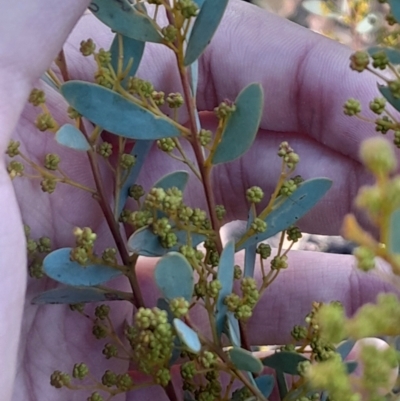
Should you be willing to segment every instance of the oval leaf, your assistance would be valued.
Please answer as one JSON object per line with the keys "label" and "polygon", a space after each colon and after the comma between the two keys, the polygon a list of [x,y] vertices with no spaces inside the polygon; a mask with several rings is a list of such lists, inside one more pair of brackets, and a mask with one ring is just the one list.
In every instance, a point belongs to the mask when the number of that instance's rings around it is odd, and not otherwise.
{"label": "oval leaf", "polygon": [[229,0],[205,0],[202,5],[191,32],[186,51],[184,61],[184,65],[187,66],[191,64],[198,59],[210,42],[222,18]]}
{"label": "oval leaf", "polygon": [[221,333],[222,333],[225,321],[227,315],[228,309],[224,302],[225,297],[231,293],[233,289],[234,273],[234,242],[230,240],[225,246],[221,254],[219,264],[218,270],[217,277],[220,282],[222,287],[219,293],[216,305],[216,325],[218,337],[220,337]]}
{"label": "oval leaf", "polygon": [[162,38],[152,23],[148,16],[138,11],[130,4],[128,0],[92,0],[89,9],[96,17],[114,31],[136,40],[161,43]]}
{"label": "oval leaf", "polygon": [[170,188],[175,187],[182,191],[184,191],[185,188],[187,184],[189,177],[189,176],[188,172],[182,170],[180,171],[176,171],[172,173],[166,175],[156,182],[153,186],[155,188],[161,188],[165,190],[169,189]]}
{"label": "oval leaf", "polygon": [[[178,241],[177,245],[168,249],[163,247],[159,241],[159,237],[152,232],[150,228],[146,226],[138,230],[129,238],[128,243],[129,250],[141,256],[155,257],[164,255],[171,251],[178,251],[180,246],[187,244],[187,232],[182,230],[178,231],[174,231],[177,237]],[[206,237],[204,235],[193,233],[191,237],[193,247],[205,241]]]}
{"label": "oval leaf", "polygon": [[253,356],[251,352],[246,350],[239,347],[234,347],[229,350],[229,355],[232,362],[236,367],[240,370],[246,371],[254,373],[260,373],[263,368],[263,365],[259,359]]}
{"label": "oval leaf", "polygon": [[397,22],[400,22],[400,2],[397,0],[388,0],[388,2],[390,6],[392,15],[393,15]]}
{"label": "oval leaf", "polygon": [[262,360],[263,365],[288,374],[293,375],[298,375],[297,367],[300,362],[309,361],[308,359],[298,353],[282,351],[283,352],[277,352],[263,359]]}
{"label": "oval leaf", "polygon": [[142,58],[145,46],[145,42],[136,40],[116,33],[110,49],[111,55],[111,64],[116,74],[118,70],[119,52],[119,41],[122,40],[123,58],[122,67],[122,71],[125,71],[131,58],[133,60],[132,65],[123,81],[123,85],[126,86],[128,81],[129,77],[133,77],[136,73]]}
{"label": "oval leaf", "polygon": [[377,53],[384,52],[388,58],[390,62],[390,63],[395,64],[395,65],[400,64],[400,51],[396,49],[383,47],[377,46],[375,46],[368,49],[368,52],[371,56]]}
{"label": "oval leaf", "polygon": [[392,94],[389,88],[390,87],[378,85],[378,88],[381,93],[392,106],[398,111],[400,111],[400,99],[395,98]]}
{"label": "oval leaf", "polygon": [[264,375],[256,378],[255,381],[258,388],[265,398],[268,398],[272,392],[273,389],[275,384],[275,380],[273,376],[271,375]]}
{"label": "oval leaf", "polygon": [[182,254],[175,252],[170,252],[160,260],[156,265],[154,274],[156,283],[165,298],[170,300],[175,298],[182,297],[190,302],[193,293],[194,285],[193,269],[192,268],[186,259]]}
{"label": "oval leaf", "polygon": [[294,224],[310,210],[314,207],[317,202],[323,197],[330,188],[332,184],[332,181],[326,178],[315,178],[302,183],[292,195],[284,199],[280,205],[269,214],[265,220],[267,224],[267,228],[265,232],[252,236],[235,249],[238,251],[252,244],[263,241],[284,230],[288,227]]}
{"label": "oval leaf", "polygon": [[147,110],[140,106],[129,101],[119,94],[101,86],[96,84],[79,81],[70,81],[62,85],[61,92],[70,105],[86,118],[110,132],[120,136],[132,139],[145,140],[158,139],[179,136],[180,132],[177,128],[164,118],[157,117]]}
{"label": "oval leaf", "polygon": [[355,340],[347,340],[343,342],[336,348],[336,351],[341,357],[343,361],[346,358],[353,348],[356,342]]}
{"label": "oval leaf", "polygon": [[389,251],[392,253],[396,254],[400,254],[400,209],[396,209],[392,214],[390,218],[389,233]]}
{"label": "oval leaf", "polygon": [[227,333],[232,345],[239,347],[240,347],[241,343],[241,338],[239,324],[238,320],[235,318],[233,313],[228,311],[227,314],[227,319],[228,333]]}
{"label": "oval leaf", "polygon": [[126,203],[131,185],[135,184],[145,160],[151,148],[153,141],[149,140],[140,140],[136,141],[132,150],[131,154],[135,156],[135,164],[131,169],[128,176],[123,185],[120,192],[119,202],[118,209],[118,215],[120,215]]}
{"label": "oval leaf", "polygon": [[114,292],[110,289],[106,290],[88,287],[63,287],[44,292],[36,297],[32,301],[33,304],[72,304],[83,303],[98,302],[122,300],[132,301],[132,296],[129,294],[124,294],[120,292]]}
{"label": "oval leaf", "polygon": [[251,84],[242,90],[235,101],[236,109],[229,118],[229,119],[222,134],[222,138],[211,160],[213,165],[232,161],[243,155],[251,146],[257,134],[261,118],[263,106],[263,93],[261,85],[257,84]]}
{"label": "oval leaf", "polygon": [[201,343],[197,333],[193,329],[188,326],[184,322],[180,320],[175,318],[173,322],[176,331],[180,339],[187,347],[193,353],[199,353],[201,349]]}
{"label": "oval leaf", "polygon": [[83,266],[74,261],[70,261],[70,253],[72,248],[63,248],[52,252],[43,259],[43,267],[46,275],[55,280],[64,284],[75,286],[92,286],[100,284],[122,275],[122,272],[107,266],[99,265],[95,265]]}
{"label": "oval leaf", "polygon": [[56,141],[60,144],[67,147],[77,150],[84,151],[89,151],[91,148],[86,138],[81,131],[74,126],[70,124],[65,124],[58,130],[55,136]]}

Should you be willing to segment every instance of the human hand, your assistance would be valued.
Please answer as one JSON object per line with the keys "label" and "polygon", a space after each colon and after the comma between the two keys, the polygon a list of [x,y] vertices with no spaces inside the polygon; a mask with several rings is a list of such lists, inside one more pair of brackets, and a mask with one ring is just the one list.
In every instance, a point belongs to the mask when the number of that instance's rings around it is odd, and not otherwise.
{"label": "human hand", "polygon": [[[373,134],[372,126],[343,116],[342,106],[347,97],[356,96],[368,102],[374,95],[375,77],[361,77],[348,69],[349,49],[248,5],[232,2],[214,39],[200,62],[200,79],[198,93],[198,107],[205,111],[202,115],[204,126],[214,124],[210,111],[224,98],[234,99],[239,91],[250,82],[262,82],[265,94],[265,107],[259,134],[253,147],[241,160],[215,169],[217,202],[227,205],[229,219],[244,219],[247,209],[243,190],[255,184],[270,192],[277,178],[276,150],[281,140],[287,140],[302,158],[298,170],[303,177],[326,176],[335,180],[332,190],[302,222],[304,231],[337,235],[343,215],[353,209],[351,202],[359,186],[368,179],[357,157],[360,141]],[[0,207],[2,220],[0,243],[5,289],[1,294],[0,311],[3,323],[0,328],[1,337],[7,340],[0,344],[1,382],[6,399],[23,400],[79,400],[83,393],[52,389],[49,385],[49,374],[56,369],[70,369],[74,363],[84,361],[99,378],[106,368],[123,372],[128,366],[119,360],[110,360],[105,368],[100,345],[90,334],[91,324],[62,306],[32,306],[29,301],[40,292],[53,286],[48,280],[30,281],[25,302],[23,293],[26,271],[24,240],[18,208],[4,167],[1,173]],[[61,155],[62,165],[76,180],[89,186],[93,184],[86,157],[56,146],[50,136],[37,131],[33,124],[37,112],[28,104],[14,129],[32,85],[53,59],[71,28],[87,4],[75,2],[53,8],[47,0],[37,0],[29,6],[12,5],[0,18],[5,40],[0,45],[7,57],[0,62],[0,89],[9,97],[0,99],[0,150],[3,155],[11,134],[21,142],[21,149],[35,160],[42,161],[45,154],[55,151]],[[281,343],[294,324],[301,323],[313,301],[341,300],[350,313],[365,302],[374,300],[377,293],[390,288],[375,277],[357,272],[350,256],[292,252],[289,259],[290,268],[282,273],[258,305],[249,325],[249,341],[254,344]],[[14,182],[23,221],[31,226],[33,237],[50,236],[55,247],[71,246],[73,226],[90,226],[97,233],[101,244],[108,245],[112,240],[100,210],[91,196],[62,185],[51,195],[41,193],[37,182],[20,179]],[[78,54],[79,42],[91,36],[100,47],[108,48],[111,40],[111,33],[91,16],[86,14],[65,47],[71,78],[91,80],[94,66]],[[151,80],[157,89],[167,93],[181,89],[171,53],[154,45],[149,45],[139,73],[142,78]],[[155,149],[139,180],[149,186],[163,175],[178,166]],[[140,267],[140,279],[147,303],[154,304],[156,292],[152,283],[151,261],[145,261]],[[48,94],[48,106],[59,122],[67,122],[65,102],[51,90]],[[130,312],[127,305],[119,304],[113,307],[113,321],[119,328]],[[11,387],[22,309],[25,304],[15,387]],[[200,188],[189,187],[189,201],[199,206]],[[142,400],[161,396],[162,390],[157,388],[140,394]]]}

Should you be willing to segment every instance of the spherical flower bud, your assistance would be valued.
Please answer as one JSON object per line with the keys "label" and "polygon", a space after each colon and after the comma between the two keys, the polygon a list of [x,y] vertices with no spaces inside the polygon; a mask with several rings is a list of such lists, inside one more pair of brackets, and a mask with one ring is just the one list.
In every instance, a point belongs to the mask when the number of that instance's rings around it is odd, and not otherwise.
{"label": "spherical flower bud", "polygon": [[217,279],[207,283],[207,294],[212,298],[217,298],[219,293],[222,288],[222,286],[221,282]]}
{"label": "spherical flower bud", "polygon": [[252,308],[250,305],[246,304],[243,304],[239,306],[234,313],[234,316],[239,320],[245,321],[252,317]]}
{"label": "spherical flower bud", "polygon": [[60,162],[60,157],[56,154],[47,154],[45,157],[44,166],[46,169],[55,171],[56,170],[58,169],[58,166]]}
{"label": "spherical flower bud", "polygon": [[116,382],[116,387],[120,390],[126,392],[132,389],[133,385],[133,383],[132,379],[128,373],[124,373],[126,374],[117,375]]}
{"label": "spherical flower bud", "polygon": [[254,186],[246,190],[246,197],[249,202],[253,203],[257,203],[261,202],[264,196],[264,192],[263,191],[260,187],[256,186]]}
{"label": "spherical flower bud", "polygon": [[357,260],[358,264],[358,268],[363,271],[367,271],[371,270],[376,267],[375,266],[375,256],[374,252],[370,249],[364,246],[360,246],[356,248],[355,248],[353,252],[353,254]]}
{"label": "spherical flower bud", "polygon": [[291,226],[286,230],[287,238],[289,241],[298,242],[298,240],[302,238],[302,234],[299,228],[295,226]]}
{"label": "spherical flower bud", "polygon": [[375,131],[380,132],[383,134],[386,134],[389,130],[394,129],[395,129],[396,126],[391,119],[387,116],[383,116],[382,118],[379,118],[375,120]]}
{"label": "spherical flower bud", "polygon": [[107,343],[109,344],[105,344],[102,353],[106,358],[106,359],[110,359],[118,356],[118,351],[117,347],[113,344]]}
{"label": "spherical flower bud", "polygon": [[228,118],[236,109],[236,105],[229,101],[223,101],[219,106],[214,109],[214,111],[216,115],[220,120]]}
{"label": "spherical flower bud", "polygon": [[234,279],[237,280],[241,279],[242,275],[242,270],[240,266],[239,265],[235,265],[234,268]]}
{"label": "spherical flower bud", "polygon": [[51,242],[50,238],[46,237],[40,237],[37,244],[38,248],[38,251],[42,253],[47,253],[51,251]]}
{"label": "spherical flower bud", "polygon": [[347,100],[343,107],[344,109],[344,114],[349,116],[353,116],[359,114],[361,111],[361,105],[359,101],[353,98],[351,98]]}
{"label": "spherical flower bud", "polygon": [[74,365],[73,369],[72,376],[77,379],[82,380],[88,375],[89,371],[89,370],[86,364],[82,363],[78,363]]}
{"label": "spherical flower bud", "polygon": [[307,328],[303,326],[295,325],[292,330],[291,332],[291,336],[292,336],[294,340],[299,341],[307,338],[308,333],[308,329]]}
{"label": "spherical flower bud", "polygon": [[47,130],[52,130],[56,128],[57,124],[51,114],[47,113],[42,113],[38,115],[35,121],[35,125],[39,130],[43,132]]}
{"label": "spherical flower bud", "polygon": [[101,325],[96,324],[93,326],[92,333],[96,339],[102,339],[107,337],[107,331],[105,327]]}
{"label": "spherical flower bud", "polygon": [[106,370],[101,380],[102,384],[108,387],[111,387],[115,385],[117,380],[117,375],[113,372],[109,370]]}
{"label": "spherical flower bud", "polygon": [[267,224],[266,222],[259,218],[255,218],[251,224],[251,228],[257,233],[261,233],[265,232],[267,228]]}
{"label": "spherical flower bud", "polygon": [[51,178],[45,178],[40,182],[41,190],[50,194],[54,192],[56,188],[57,182],[55,179]]}
{"label": "spherical flower bud", "polygon": [[265,260],[266,259],[271,255],[271,247],[269,244],[261,243],[257,246],[256,253],[260,254],[260,257]]}
{"label": "spherical flower bud", "polygon": [[216,215],[218,219],[218,220],[222,221],[226,213],[226,210],[224,206],[222,205],[216,205],[215,209]]}
{"label": "spherical flower bud", "polygon": [[170,371],[166,368],[162,368],[157,371],[155,379],[156,383],[164,387],[166,387],[170,381],[171,379]]}
{"label": "spherical flower bud", "polygon": [[228,308],[229,311],[234,312],[238,309],[237,308],[241,305],[241,299],[237,294],[233,293],[231,293],[224,298],[224,303]]}
{"label": "spherical flower bud", "polygon": [[184,316],[188,313],[189,309],[189,302],[185,299],[181,297],[177,298],[175,298],[171,300],[170,300],[169,304],[171,311],[176,318],[180,318]]}
{"label": "spherical flower bud", "polygon": [[96,71],[94,75],[94,79],[97,84],[106,88],[110,89],[112,88],[114,83],[114,79],[109,69],[104,67],[99,67],[97,71]]}
{"label": "spherical flower bud", "polygon": [[286,255],[284,256],[276,256],[272,259],[271,264],[271,269],[276,270],[282,269],[286,269],[288,266],[287,256]]}
{"label": "spherical flower bud", "polygon": [[176,40],[178,31],[176,27],[172,25],[165,26],[167,27],[162,28],[161,32],[164,37],[164,41],[165,40],[168,42],[173,42]]}
{"label": "spherical flower bud", "polygon": [[363,209],[369,212],[373,217],[382,210],[383,200],[381,190],[378,186],[362,186],[359,190],[357,195],[355,199],[355,205],[359,208]]}
{"label": "spherical flower bud", "polygon": [[206,146],[211,142],[212,138],[212,131],[204,129],[201,129],[198,135],[199,141],[202,146]]}
{"label": "spherical flower bud", "polygon": [[122,154],[120,158],[119,163],[122,169],[126,170],[130,169],[135,165],[136,161],[136,159],[134,155],[128,154]]}
{"label": "spherical flower bud", "polygon": [[113,149],[112,144],[107,142],[104,142],[100,145],[99,150],[99,154],[106,159],[110,157],[112,153]]}
{"label": "spherical flower bud", "polygon": [[50,379],[50,385],[56,388],[61,388],[64,386],[69,384],[71,380],[70,376],[66,373],[57,370],[52,373]]}
{"label": "spherical flower bud", "polygon": [[136,200],[139,200],[145,194],[144,190],[142,186],[137,184],[133,184],[129,189],[129,196]]}
{"label": "spherical flower bud", "polygon": [[40,104],[44,104],[46,100],[46,97],[44,92],[45,91],[34,88],[31,92],[28,99],[29,103],[33,104],[35,106],[39,106]]}
{"label": "spherical flower bud", "polygon": [[378,68],[382,70],[383,70],[388,66],[389,62],[389,60],[385,52],[383,50],[372,55],[373,62],[372,64],[374,68]]}
{"label": "spherical flower bud", "polygon": [[20,142],[18,141],[10,140],[7,148],[6,153],[9,157],[14,157],[18,155],[19,154],[19,150]]}
{"label": "spherical flower bud", "polygon": [[111,64],[111,55],[110,51],[107,51],[102,48],[101,48],[98,53],[97,56],[98,62],[99,60],[100,65],[105,66],[107,66],[110,62]]}
{"label": "spherical flower bud", "polygon": [[159,140],[157,140],[157,147],[164,152],[169,153],[173,151],[176,147],[176,144],[173,138],[163,138]]}
{"label": "spherical flower bud", "polygon": [[388,86],[390,90],[391,93],[395,99],[399,99],[400,97],[400,79],[396,79],[398,80],[390,81],[388,82]]}
{"label": "spherical flower bud", "polygon": [[117,256],[117,250],[114,248],[107,248],[103,251],[102,256],[102,260],[107,264],[111,265],[116,263],[117,261],[116,254]]}
{"label": "spherical flower bud", "polygon": [[178,239],[175,233],[171,232],[168,232],[165,237],[161,238],[160,239],[160,243],[162,246],[163,247],[168,249],[173,247],[178,243]]}
{"label": "spherical flower bud", "polygon": [[386,105],[386,99],[384,98],[380,98],[376,97],[373,101],[370,102],[369,106],[370,110],[379,115],[382,114],[385,109]]}
{"label": "spherical flower bud", "polygon": [[184,102],[184,100],[183,96],[179,93],[171,93],[167,95],[166,101],[168,106],[173,109],[178,108],[182,106]]}
{"label": "spherical flower bud", "polygon": [[365,70],[369,64],[369,54],[365,51],[357,51],[351,55],[350,59],[351,63],[350,64],[350,68],[355,71],[361,72]]}
{"label": "spherical flower bud", "polygon": [[97,392],[93,392],[90,397],[87,398],[87,401],[104,401],[103,397]]}
{"label": "spherical flower bud", "polygon": [[191,380],[195,376],[197,371],[196,368],[195,364],[193,361],[189,361],[182,364],[180,370],[181,375],[184,380]]}
{"label": "spherical flower bud", "polygon": [[392,147],[388,141],[380,137],[375,137],[366,140],[362,142],[360,150],[360,157],[365,166],[374,174],[379,175],[386,175],[392,172],[396,169],[397,165],[397,161]]}
{"label": "spherical flower bud", "polygon": [[110,308],[108,305],[103,304],[98,306],[97,306],[95,310],[95,315],[98,319],[103,320],[107,318],[109,316]]}
{"label": "spherical flower bud", "polygon": [[30,277],[37,279],[40,279],[44,277],[45,275],[43,265],[43,263],[37,260],[34,260],[29,266],[29,273]]}
{"label": "spherical flower bud", "polygon": [[80,46],[80,51],[82,55],[86,57],[92,55],[94,52],[96,48],[96,46],[93,41],[93,40],[89,38],[90,39],[81,41]]}
{"label": "spherical flower bud", "polygon": [[199,362],[205,369],[209,369],[210,368],[215,364],[216,360],[216,358],[215,354],[209,351],[204,351],[199,357]]}

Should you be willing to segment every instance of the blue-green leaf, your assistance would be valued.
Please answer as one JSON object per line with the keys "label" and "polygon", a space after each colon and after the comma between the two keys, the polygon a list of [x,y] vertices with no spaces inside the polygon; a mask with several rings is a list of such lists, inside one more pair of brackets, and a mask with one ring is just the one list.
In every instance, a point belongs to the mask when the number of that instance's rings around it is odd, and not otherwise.
{"label": "blue-green leaf", "polygon": [[94,286],[108,281],[118,276],[122,275],[122,272],[109,266],[99,265],[93,265],[83,266],[74,261],[70,261],[70,256],[71,248],[62,248],[52,252],[43,259],[43,267],[46,275],[55,280],[64,284],[75,286]]}
{"label": "blue-green leaf", "polygon": [[165,190],[169,189],[170,188],[175,187],[182,191],[184,191],[185,188],[187,184],[189,177],[189,176],[188,172],[181,170],[180,170],[166,175],[156,182],[153,186],[155,188],[161,188]]}
{"label": "blue-green leaf", "polygon": [[397,0],[388,0],[391,10],[391,12],[398,23],[399,21],[400,23],[400,2]]}
{"label": "blue-green leaf", "polygon": [[51,87],[53,89],[59,92],[59,88],[53,80],[46,71],[41,77],[41,80]]}
{"label": "blue-green leaf", "polygon": [[120,215],[128,197],[129,189],[132,185],[136,183],[138,177],[145,160],[151,148],[153,141],[149,140],[140,140],[135,142],[134,146],[131,152],[131,154],[135,156],[136,161],[122,187],[120,193],[118,209],[118,215]]}
{"label": "blue-green leaf", "polygon": [[202,6],[205,0],[194,0],[194,1],[199,7],[203,7]]}
{"label": "blue-green leaf", "polygon": [[254,141],[258,130],[262,114],[263,104],[263,93],[261,85],[257,84],[251,84],[242,90],[235,101],[236,108],[229,119],[222,134],[222,138],[211,160],[213,164],[227,163],[236,159],[243,155],[250,147]]}
{"label": "blue-green leaf", "polygon": [[392,253],[396,254],[400,254],[400,209],[396,209],[392,214],[390,218],[389,233],[390,233],[389,238],[389,251]]}
{"label": "blue-green leaf", "polygon": [[378,84],[378,88],[381,93],[392,106],[398,111],[400,111],[400,99],[396,99],[393,95],[389,88],[390,87],[379,85]]}
{"label": "blue-green leaf", "polygon": [[160,139],[166,137],[175,137],[180,135],[179,130],[165,118],[158,117],[142,107],[128,100],[119,94],[104,87],[91,83],[80,81],[70,81],[62,85],[61,92],[70,105],[86,118],[110,132],[120,136],[132,139],[143,140]]}
{"label": "blue-green leaf", "polygon": [[97,288],[87,287],[62,287],[44,292],[37,296],[32,301],[33,304],[72,304],[81,303],[98,302],[122,300],[132,301],[132,297],[131,294],[118,292],[119,291],[113,292],[112,288],[106,290]]}
{"label": "blue-green leaf", "polygon": [[165,298],[170,300],[175,298],[182,297],[190,302],[193,293],[194,285],[194,277],[192,268],[185,257],[181,254],[177,252],[170,252],[162,258],[156,265],[154,274],[156,283]]}
{"label": "blue-green leaf", "polygon": [[304,181],[292,195],[277,202],[280,202],[267,217],[265,220],[267,224],[267,230],[263,233],[254,235],[241,244],[236,250],[236,252],[252,244],[263,241],[284,230],[288,227],[294,224],[314,207],[317,202],[323,197],[330,188],[332,184],[332,181],[326,178],[316,178]]}
{"label": "blue-green leaf", "polygon": [[92,0],[89,9],[96,17],[114,31],[136,40],[161,43],[162,38],[148,16],[142,13],[131,5],[128,0]]}
{"label": "blue-green leaf", "polygon": [[238,320],[235,318],[233,313],[228,311],[227,314],[227,334],[233,346],[240,346],[241,344],[241,338],[239,324]]}
{"label": "blue-green leaf", "polygon": [[217,277],[220,282],[222,287],[219,293],[216,305],[216,325],[218,336],[219,338],[222,333],[225,321],[227,315],[228,309],[224,302],[225,297],[231,293],[233,289],[234,273],[234,245],[233,241],[229,241],[225,246],[221,254],[218,269]]}
{"label": "blue-green leaf", "polygon": [[280,398],[283,401],[288,393],[288,387],[284,373],[280,370],[276,370],[276,380]]}
{"label": "blue-green leaf", "polygon": [[201,343],[197,333],[193,329],[188,326],[184,322],[180,320],[175,318],[173,322],[175,329],[180,339],[192,353],[196,353],[200,352],[201,348]]}
{"label": "blue-green leaf", "polygon": [[[173,232],[177,235],[178,243],[173,247],[168,249],[163,247],[160,242],[158,236],[154,234],[150,228],[146,226],[134,232],[128,240],[128,244],[129,250],[141,256],[155,257],[164,255],[171,251],[175,251],[179,250],[179,247],[187,243],[187,232],[182,230]],[[207,238],[201,234],[192,233],[191,236],[192,245],[195,247]]]}
{"label": "blue-green leaf", "polygon": [[[245,253],[244,274],[243,272],[244,277],[253,277],[254,275],[256,256],[257,243],[253,243],[245,247]],[[250,208],[249,215],[246,229],[249,229],[255,217],[253,214],[251,209]]]}
{"label": "blue-green leaf", "polygon": [[288,374],[293,375],[298,375],[297,367],[300,362],[309,361],[308,359],[298,353],[282,351],[283,352],[277,352],[263,359],[262,360],[263,365]]}
{"label": "blue-green leaf", "polygon": [[373,46],[368,49],[368,52],[371,56],[377,53],[384,52],[388,58],[390,62],[391,63],[395,65],[400,64],[400,51],[396,49],[378,46]]}
{"label": "blue-green leaf", "polygon": [[199,58],[211,40],[223,16],[226,7],[228,3],[228,0],[205,0],[202,5],[199,13],[195,21],[188,43],[184,60],[184,65],[188,66],[189,65]]}
{"label": "blue-green leaf", "polygon": [[77,150],[83,151],[87,151],[91,149],[90,145],[86,138],[80,130],[74,126],[70,124],[65,124],[58,130],[55,136],[56,141],[60,144],[67,147]]}
{"label": "blue-green leaf", "polygon": [[132,65],[127,75],[122,82],[124,87],[127,84],[129,77],[133,77],[136,73],[142,58],[145,46],[145,42],[136,40],[116,33],[110,49],[111,55],[111,64],[115,72],[119,71],[118,70],[119,50],[119,37],[122,41],[123,56],[122,71],[126,69],[130,60],[130,59],[134,59]]}
{"label": "blue-green leaf", "polygon": [[260,373],[263,368],[263,365],[259,359],[254,356],[251,352],[246,350],[239,347],[232,347],[229,351],[229,355],[232,362],[236,367],[240,370],[246,371],[254,373]]}
{"label": "blue-green leaf", "polygon": [[348,361],[350,362],[346,362],[345,364],[347,372],[349,375],[353,373],[357,369],[358,365],[359,364],[355,361]]}
{"label": "blue-green leaf", "polygon": [[256,378],[255,381],[258,388],[265,398],[268,398],[272,392],[273,389],[275,384],[275,380],[273,376],[271,375],[264,375]]}
{"label": "blue-green leaf", "polygon": [[336,351],[341,357],[343,361],[349,354],[353,348],[355,344],[356,341],[354,340],[347,340],[343,342],[336,348]]}

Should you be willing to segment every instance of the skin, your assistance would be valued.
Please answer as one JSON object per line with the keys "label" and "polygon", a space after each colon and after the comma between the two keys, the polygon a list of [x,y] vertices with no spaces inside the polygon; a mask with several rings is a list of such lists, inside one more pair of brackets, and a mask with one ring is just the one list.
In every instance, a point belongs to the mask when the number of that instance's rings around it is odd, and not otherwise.
{"label": "skin", "polygon": [[[351,96],[361,99],[365,109],[376,93],[376,78],[371,74],[357,74],[348,68],[349,49],[254,7],[237,1],[232,1],[217,34],[201,59],[198,104],[205,128],[214,125],[210,112],[219,102],[227,98],[233,100],[242,88],[253,81],[263,84],[266,100],[259,134],[253,147],[241,160],[215,169],[217,203],[224,203],[228,211],[228,220],[245,219],[247,208],[243,191],[251,185],[260,185],[268,194],[272,190],[278,173],[276,151],[281,140],[287,140],[301,157],[298,173],[305,177],[325,176],[334,179],[333,189],[301,223],[303,231],[324,234],[338,234],[343,216],[353,210],[352,201],[359,187],[371,179],[359,163],[358,148],[363,139],[375,135],[373,126],[344,116],[341,105]],[[113,243],[99,208],[89,195],[61,185],[53,195],[43,194],[37,183],[22,178],[10,183],[4,161],[0,167],[0,258],[3,289],[0,293],[0,386],[3,400],[45,401],[49,400],[71,401],[85,399],[85,393],[54,389],[49,386],[49,374],[56,369],[69,371],[74,363],[85,361],[97,378],[103,373],[102,343],[92,339],[90,324],[82,317],[61,306],[32,306],[29,301],[38,293],[55,286],[50,280],[28,281],[22,220],[31,226],[33,239],[46,234],[51,237],[56,248],[73,244],[71,232],[74,226],[90,226],[97,232],[99,248]],[[24,0],[10,3],[0,14],[0,108],[0,157],[4,157],[9,138],[18,139],[24,152],[39,163],[48,152],[56,151],[62,158],[62,167],[76,180],[89,186],[93,184],[86,157],[55,146],[51,134],[38,132],[32,123],[39,111],[25,103],[31,88],[38,85],[38,79],[53,60],[88,4],[87,0],[72,0],[55,5],[49,0]],[[248,326],[250,342],[254,344],[281,343],[294,324],[301,324],[313,301],[341,300],[350,314],[366,302],[373,301],[379,292],[394,289],[376,275],[359,273],[351,256],[290,252],[290,269],[283,272],[259,304]],[[92,37],[99,47],[107,48],[111,40],[111,34],[89,15],[85,15],[65,45],[71,79],[93,79],[93,62],[78,55],[79,41]],[[167,50],[149,44],[139,73],[140,77],[151,80],[157,89],[168,92],[181,90],[172,57]],[[175,169],[177,165],[155,150],[140,179],[147,188],[160,176]],[[146,302],[153,305],[158,295],[152,283],[152,261],[143,260],[138,271]],[[48,106],[60,124],[68,121],[65,102],[57,94],[48,92]],[[119,304],[113,308],[113,320],[118,330],[130,313],[129,305]],[[154,388],[122,399],[166,399],[161,389]],[[199,207],[200,188],[195,185],[189,188],[187,201]],[[122,373],[126,368],[124,362],[111,360],[105,367]],[[126,284],[120,281],[117,286],[127,290]],[[105,183],[111,179],[105,172]]]}

